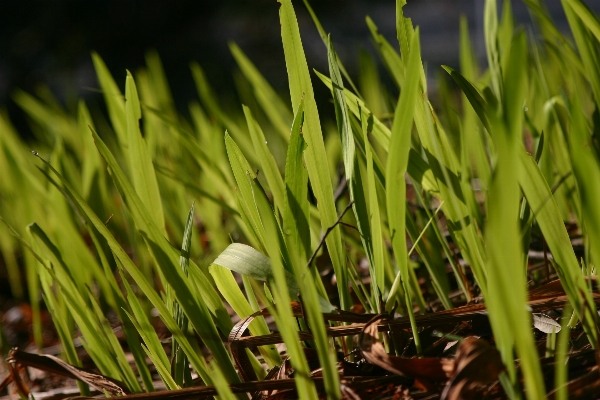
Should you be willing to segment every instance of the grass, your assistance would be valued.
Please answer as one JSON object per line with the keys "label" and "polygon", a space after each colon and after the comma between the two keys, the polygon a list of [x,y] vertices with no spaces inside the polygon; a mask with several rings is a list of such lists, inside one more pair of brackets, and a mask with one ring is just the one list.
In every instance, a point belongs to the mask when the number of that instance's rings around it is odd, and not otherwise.
{"label": "grass", "polygon": [[[468,315],[473,299],[482,296],[492,331],[489,339],[499,352],[497,372],[490,381],[502,384],[485,389],[496,396],[537,399],[554,390],[561,399],[573,394],[565,359],[585,347],[570,337],[582,328],[587,345],[596,350],[600,345],[593,283],[600,258],[600,215],[595,201],[600,197],[599,132],[600,77],[599,60],[600,22],[580,0],[562,0],[573,38],[558,31],[541,1],[525,0],[536,22],[535,34],[515,26],[509,1],[504,1],[500,20],[497,1],[486,0],[484,19],[488,70],[476,63],[465,18],[460,21],[460,70],[444,66],[433,89],[421,61],[419,30],[403,12],[405,1],[397,0],[397,44],[386,41],[370,18],[366,18],[378,55],[396,87],[384,88],[370,55],[362,54],[358,91],[316,15],[305,0],[328,54],[328,74],[308,69],[292,1],[281,0],[280,21],[290,96],[280,97],[234,42],[229,47],[239,66],[248,104],[238,107],[223,103],[198,64],[190,65],[200,101],[191,104],[185,116],[176,109],[157,53],[148,53],[146,69],[127,74],[123,93],[97,53],[92,56],[108,115],[80,103],[74,113],[64,109],[47,91],[31,94],[16,91],[13,98],[30,119],[35,141],[25,144],[4,113],[0,114],[0,214],[7,229],[0,229],[0,243],[13,294],[21,299],[27,292],[32,305],[35,344],[42,349],[41,294],[60,338],[64,360],[75,367],[84,365],[72,339],[77,335],[99,373],[120,382],[128,393],[152,392],[159,381],[171,392],[197,385],[196,376],[222,398],[240,396],[245,382],[261,380],[274,371],[292,370],[299,398],[350,396],[343,366],[362,357],[391,372],[411,377],[405,359],[440,368],[440,356],[460,359],[472,342],[451,353],[439,351],[432,362],[429,318]],[[531,323],[535,297],[530,290],[539,286],[558,303],[545,308],[564,313],[560,333],[548,337],[548,355],[555,351],[557,368],[549,376]],[[321,121],[312,86],[324,84],[331,90],[337,125],[333,129]],[[232,317],[243,320],[259,347],[255,352],[237,342],[235,352],[223,342],[235,329]],[[547,247],[546,275],[540,275],[529,256],[540,243]],[[155,331],[150,313],[154,308],[173,338],[167,347]],[[108,314],[114,314],[125,335],[126,348],[114,333]],[[95,381],[81,378],[81,396],[89,396]],[[279,333],[286,350],[280,355],[272,331]],[[573,246],[573,231],[583,239],[583,252]],[[365,322],[374,317],[385,320],[376,329]],[[322,278],[330,265],[336,285]],[[451,330],[448,337],[463,337],[473,332]],[[552,276],[559,278],[559,289],[547,289]],[[463,365],[447,383],[448,394]],[[410,331],[393,331],[393,323],[401,324]],[[358,341],[351,335],[364,329]],[[429,392],[437,386],[421,384]]]}

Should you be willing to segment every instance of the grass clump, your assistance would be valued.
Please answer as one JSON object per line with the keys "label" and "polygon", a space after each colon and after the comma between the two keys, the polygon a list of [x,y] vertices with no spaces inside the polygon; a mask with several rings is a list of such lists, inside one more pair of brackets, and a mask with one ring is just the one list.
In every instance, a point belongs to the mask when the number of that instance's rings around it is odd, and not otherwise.
{"label": "grass clump", "polygon": [[[420,52],[419,31],[403,13],[405,1],[397,0],[397,43],[390,44],[367,19],[380,58],[397,87],[384,89],[376,73],[363,73],[360,86],[371,88],[361,95],[338,57],[330,38],[305,0],[328,54],[329,74],[309,71],[291,0],[280,0],[280,22],[289,82],[289,102],[282,100],[236,44],[230,48],[251,91],[243,95],[255,100],[239,109],[224,107],[198,64],[190,66],[201,102],[191,104],[186,117],[176,112],[158,55],[149,53],[145,69],[126,76],[124,94],[97,53],[92,55],[108,116],[91,113],[82,101],[73,115],[46,94],[15,93],[14,99],[31,119],[36,143],[23,143],[5,113],[0,115],[0,167],[2,171],[0,213],[7,228],[0,230],[0,242],[14,293],[21,296],[20,275],[25,272],[32,310],[35,345],[44,347],[38,297],[42,295],[61,342],[62,360],[12,350],[9,378],[24,397],[29,390],[14,365],[35,366],[78,379],[81,396],[90,396],[92,389],[119,396],[165,389],[161,396],[232,398],[248,392],[264,397],[333,398],[395,394],[532,398],[598,395],[592,365],[598,346],[596,263],[600,261],[600,217],[595,203],[600,194],[598,131],[600,95],[599,49],[600,22],[580,0],[562,0],[574,40],[558,32],[541,2],[526,0],[538,26],[534,36],[513,25],[510,1],[504,1],[500,20],[496,0],[486,0],[484,20],[488,70],[479,73],[465,20],[461,20],[460,71],[445,66],[436,89],[429,88]],[[321,122],[312,86],[324,84],[331,90],[337,130]],[[156,314],[168,331],[169,343],[156,331]],[[431,103],[427,94],[435,91],[439,100]],[[94,374],[80,369],[93,364]]]}

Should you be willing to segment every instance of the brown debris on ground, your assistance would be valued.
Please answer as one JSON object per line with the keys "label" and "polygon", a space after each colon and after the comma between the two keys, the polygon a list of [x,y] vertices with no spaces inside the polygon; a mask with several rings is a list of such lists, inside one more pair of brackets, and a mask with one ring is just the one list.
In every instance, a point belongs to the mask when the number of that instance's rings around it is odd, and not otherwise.
{"label": "brown debris on ground", "polygon": [[[471,399],[484,398],[493,399],[506,397],[498,377],[505,371],[499,354],[494,345],[484,303],[472,302],[459,307],[415,316],[424,344],[422,356],[416,355],[410,332],[410,322],[407,317],[393,318],[387,314],[374,315],[345,312],[322,314],[329,324],[327,332],[331,338],[354,337],[355,349],[347,354],[338,351],[338,370],[341,380],[341,394],[348,399]],[[162,390],[151,393],[128,393],[125,384],[87,369],[74,367],[52,355],[38,355],[13,348],[7,360],[8,373],[0,385],[0,391],[4,391],[12,383],[13,391],[27,396],[36,383],[28,378],[28,371],[41,370],[50,375],[80,380],[96,390],[96,394],[106,393],[132,399],[179,399],[204,398],[216,395],[216,389],[211,386],[199,386],[170,391]],[[272,369],[264,380],[258,380],[247,356],[246,349],[255,350],[256,346],[283,343],[278,333],[261,336],[249,336],[246,329],[257,315],[268,316],[270,311],[265,309],[238,322],[232,330],[228,340],[235,363],[243,383],[231,385],[233,393],[245,393],[253,399],[290,399],[296,397],[294,370],[289,358],[285,357],[282,365]],[[568,387],[569,398],[591,398],[600,395],[600,378],[595,353],[584,339],[582,330],[577,327],[571,331],[568,371],[569,376]],[[568,301],[559,281],[555,280],[529,291],[529,306],[533,313],[544,313],[544,318],[551,320]],[[547,334],[536,329],[537,344],[549,396],[553,397],[554,357],[545,358]],[[306,356],[313,371],[311,376],[321,396],[326,396],[316,353],[312,348],[305,348]],[[73,390],[56,391],[48,399],[73,398]],[[293,302],[292,308],[297,319],[304,316],[301,303]],[[300,331],[301,340],[308,341],[312,339],[311,331]],[[594,287],[594,301],[599,304],[600,296]]]}

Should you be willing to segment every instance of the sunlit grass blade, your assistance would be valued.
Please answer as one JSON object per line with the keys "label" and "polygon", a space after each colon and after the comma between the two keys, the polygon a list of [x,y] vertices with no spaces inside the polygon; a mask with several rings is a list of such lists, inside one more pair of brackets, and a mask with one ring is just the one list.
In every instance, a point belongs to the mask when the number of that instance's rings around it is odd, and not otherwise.
{"label": "sunlit grass blade", "polygon": [[306,146],[301,130],[304,122],[304,102],[302,98],[294,117],[286,159],[285,182],[285,198],[283,218],[283,233],[288,248],[304,266],[309,259],[311,250],[310,245],[309,211],[308,194],[308,177],[306,169],[303,164],[303,156]]}
{"label": "sunlit grass blade", "polygon": [[502,84],[502,74],[500,62],[500,51],[498,41],[498,21],[497,0],[486,0],[485,4],[484,19],[484,32],[486,47],[486,51],[490,74],[491,88],[496,98],[501,100],[503,97]]}
{"label": "sunlit grass blade", "polygon": [[[600,73],[596,67],[600,62],[600,55],[598,52],[598,45],[600,41],[600,22],[580,0],[561,0],[574,39],[578,49],[580,58],[584,68],[583,77],[588,80],[591,85],[592,91],[597,107],[600,103]],[[575,82],[572,78],[571,81]]]}
{"label": "sunlit grass blade", "polygon": [[225,136],[225,144],[231,168],[238,186],[239,190],[236,194],[240,200],[240,212],[248,222],[247,227],[253,233],[254,237],[260,245],[261,249],[265,249],[265,241],[266,241],[263,224],[258,211],[257,199],[253,190],[253,182],[257,177],[240,148],[230,135],[226,131]]}
{"label": "sunlit grass blade", "polygon": [[[600,166],[598,162],[598,156],[590,146],[591,132],[585,117],[582,106],[578,97],[574,95],[571,106],[571,124],[568,137],[569,141],[569,148],[573,170],[579,190],[581,205],[581,211],[585,218],[581,222],[584,234],[587,238],[591,260],[594,265],[600,265],[600,210],[597,206],[597,200],[600,195]],[[598,320],[594,314],[594,320]],[[592,344],[595,348],[597,345]]]}
{"label": "sunlit grass blade", "polygon": [[[290,0],[281,0],[280,17],[283,46],[288,70],[288,75],[292,108],[296,110],[303,97],[305,115],[303,132],[305,140],[308,146],[305,155],[306,164],[312,188],[316,198],[320,214],[323,231],[333,226],[338,218],[334,202],[332,185],[326,164],[327,156],[324,145],[318,111],[315,103],[312,85],[303,49],[296,17]],[[349,295],[345,256],[340,228],[335,226],[327,237],[326,242],[336,275],[338,291],[342,310],[348,310],[351,306],[351,300]]]}
{"label": "sunlit grass blade", "polygon": [[[35,240],[31,245],[21,237],[17,231],[0,216],[0,220],[6,225],[9,231],[23,246],[34,259],[35,267],[41,284],[42,294],[54,321],[56,330],[63,347],[63,355],[70,364],[77,366],[81,366],[81,362],[77,354],[72,338],[72,322],[67,311],[67,308],[61,295],[60,288],[54,288],[54,280],[51,271],[51,267],[48,261],[43,259],[40,254],[40,247]],[[89,395],[89,386],[79,381],[78,385],[81,395]]]}
{"label": "sunlit grass blade", "polygon": [[[225,299],[231,306],[239,317],[243,319],[254,313],[248,301],[242,292],[231,271],[232,269],[225,268],[218,264],[215,259],[215,263],[210,266],[209,271],[219,290]],[[257,348],[263,356],[269,369],[281,364],[282,360],[277,350],[274,346],[261,346]],[[267,335],[270,333],[263,316],[257,316],[249,326],[251,334],[256,336]],[[230,266],[237,269],[232,262]],[[264,376],[259,376],[259,380],[264,378]],[[267,280],[271,281],[273,278]]]}
{"label": "sunlit grass blade", "polygon": [[[141,389],[133,372],[126,360],[125,354],[103,316],[99,316],[97,312],[89,312],[90,308],[94,311],[94,304],[85,299],[89,293],[87,287],[82,294],[69,276],[68,268],[64,263],[63,258],[58,249],[50,240],[46,234],[35,222],[29,228],[32,235],[43,250],[44,254],[50,259],[53,265],[54,282],[60,285],[72,315],[85,339],[83,344],[86,349],[102,373],[116,378],[126,382],[130,390],[140,393]],[[112,335],[115,340],[110,340]]]}
{"label": "sunlit grass blade", "polygon": [[98,54],[94,52],[92,58],[101,89],[102,89],[109,116],[120,144],[126,148],[127,138],[127,134],[125,110],[125,98],[115,82],[106,65]]}
{"label": "sunlit grass blade", "polygon": [[555,395],[557,400],[568,400],[568,395],[567,385],[568,377],[568,371],[567,367],[569,348],[569,344],[571,333],[571,328],[568,323],[573,310],[570,306],[567,306],[563,309],[561,325],[561,329],[559,333],[556,347],[555,362],[554,386],[556,391]]}
{"label": "sunlit grass blade", "polygon": [[[188,366],[189,363],[187,358],[177,342],[176,338],[173,338],[171,363],[173,363],[173,377],[179,386],[192,386],[192,378]],[[194,203],[188,213],[187,219],[182,241],[179,263],[182,270],[187,278],[188,272],[190,257],[190,251],[192,235],[194,214]],[[173,315],[176,320],[181,331],[185,333],[189,328],[189,321],[177,301],[173,302]]]}
{"label": "sunlit grass blade", "polygon": [[145,142],[139,129],[139,121],[141,117],[141,110],[134,80],[130,73],[128,73],[126,84],[126,99],[125,106],[127,137],[129,167],[134,187],[142,202],[148,210],[154,222],[164,236],[166,235],[164,224],[164,216],[161,198],[151,157]]}
{"label": "sunlit grass blade", "polygon": [[289,137],[289,127],[293,117],[288,104],[284,103],[266,80],[242,51],[236,43],[229,43],[230,50],[242,72],[252,86],[254,93],[261,107],[280,136],[287,140]]}
{"label": "sunlit grass blade", "polygon": [[296,280],[299,286],[303,308],[313,333],[320,363],[322,368],[326,391],[329,398],[341,398],[339,377],[337,373],[335,351],[325,332],[325,324],[321,314],[321,310],[317,288],[315,281],[321,277],[312,264],[307,264],[310,254],[309,205],[308,196],[308,174],[303,163],[303,156],[306,150],[306,144],[301,133],[302,123],[304,119],[303,108],[304,103],[302,99],[296,112],[292,128],[286,160],[285,181],[285,200],[283,218],[283,235]]}
{"label": "sunlit grass blade", "polygon": [[[330,48],[328,36],[325,30],[319,20],[317,16],[310,5],[308,0],[303,0],[304,4],[305,5],[322,40],[326,48]],[[342,74],[346,80],[350,85],[355,92],[359,94],[358,90],[350,76],[346,70],[343,64],[335,52],[335,58],[337,62],[339,68]]]}
{"label": "sunlit grass blade", "polygon": [[375,299],[379,298],[378,293],[384,291],[384,285],[383,264],[375,265],[371,228],[369,218],[369,212],[365,195],[356,153],[355,143],[344,91],[344,87],[331,37],[328,44],[328,58],[332,87],[338,131],[342,142],[342,151],[346,181],[349,188],[350,200],[354,202],[352,207],[363,246],[369,260],[371,270],[378,268],[380,274],[373,273],[376,278],[376,285],[373,286]]}
{"label": "sunlit grass blade", "polygon": [[378,33],[378,29],[377,27],[370,17],[366,17],[366,22],[373,38],[378,47],[377,48],[383,61],[398,88],[403,86],[405,78],[405,72],[402,66],[403,64],[400,56],[396,50],[387,40],[384,36]]}
{"label": "sunlit grass blade", "polygon": [[384,250],[383,233],[381,217],[381,213],[379,205],[373,158],[373,152],[368,139],[368,134],[372,125],[372,114],[367,115],[364,113],[361,114],[361,126],[364,139],[367,171],[366,180],[366,184],[368,192],[368,215],[370,227],[371,239],[371,247],[372,245],[370,264],[371,275],[380,291],[384,293],[385,278],[384,263]]}
{"label": "sunlit grass blade", "polygon": [[[229,372],[229,379],[236,383],[239,379],[220,339],[206,307],[211,304],[210,297],[204,297],[206,304],[202,301],[198,301],[192,294],[180,268],[177,263],[176,252],[163,238],[153,241],[147,236],[148,241],[159,264],[172,286],[179,301],[196,331],[202,336],[206,337],[205,344],[212,350],[215,357]],[[205,362],[195,354],[179,328],[171,313],[139,269],[132,261],[104,224],[64,179],[61,175],[46,162],[42,160],[60,179],[64,186],[65,192],[75,204],[79,206],[93,225],[106,240],[116,258],[137,283],[151,302],[159,311],[167,327],[180,342],[191,362],[205,382],[210,382],[210,377],[206,372]],[[145,211],[141,202],[131,187],[127,182],[116,162],[100,138],[93,133],[100,152],[109,163],[116,182],[124,192],[125,198],[132,201],[130,211],[139,213],[138,223],[144,222],[148,230],[147,235],[160,236],[156,227],[152,227],[150,218],[144,216]],[[212,290],[212,286],[206,286],[201,289],[204,296]]]}
{"label": "sunlit grass blade", "polygon": [[519,182],[522,189],[553,256],[559,277],[573,307],[574,311],[583,322],[584,328],[592,344],[596,344],[596,330],[593,321],[593,317],[585,316],[588,308],[583,303],[592,304],[592,300],[586,296],[582,297],[587,291],[586,285],[574,252],[572,245],[552,194],[535,161],[525,151],[521,151],[519,155],[520,169]]}
{"label": "sunlit grass blade", "polygon": [[[421,352],[420,342],[417,328],[415,324],[409,288],[410,277],[409,272],[407,249],[405,240],[406,188],[405,174],[407,170],[411,135],[413,123],[414,103],[419,101],[417,95],[420,79],[420,47],[418,28],[411,40],[411,49],[406,62],[406,80],[397,105],[394,117],[389,153],[395,155],[388,158],[386,169],[386,192],[387,212],[390,235],[396,263],[399,269],[399,275],[405,291],[407,310],[411,319],[412,330],[417,352]],[[390,297],[396,294],[390,292]]]}
{"label": "sunlit grass blade", "polygon": [[580,0],[566,0],[566,1],[577,15],[599,42],[600,40],[600,22],[598,21],[598,17],[594,15],[592,11]]}
{"label": "sunlit grass blade", "polygon": [[[520,142],[523,128],[523,102],[526,91],[526,76],[524,66],[527,55],[525,34],[521,33],[513,41],[505,78],[501,90],[506,96],[502,105],[502,114],[496,112],[492,122],[493,138],[497,155],[496,165],[490,185],[485,236],[488,263],[487,268],[489,283],[486,304],[489,310],[491,323],[505,364],[514,385],[516,377],[512,356],[514,342],[520,359],[520,365],[523,371],[527,396],[532,399],[544,397],[545,391],[534,340],[531,330],[530,314],[526,309],[527,300],[526,287],[527,281],[521,251],[519,216],[520,210],[520,193],[518,181],[519,164],[514,162],[521,150]],[[497,115],[504,115],[504,119],[499,119]]]}
{"label": "sunlit grass blade", "polygon": [[131,308],[132,314],[127,314],[144,342],[145,346],[145,350],[167,388],[172,390],[180,388],[171,375],[171,367],[169,359],[156,333],[140,303],[129,285],[124,285],[127,292],[127,301]]}
{"label": "sunlit grass blade", "polygon": [[269,237],[274,239],[267,242],[267,250],[272,266],[274,284],[272,288],[274,294],[276,307],[271,313],[275,318],[278,328],[286,344],[287,350],[290,360],[296,371],[296,385],[298,393],[298,397],[304,399],[318,399],[317,393],[313,382],[310,378],[310,370],[296,328],[297,324],[295,320],[290,306],[291,298],[287,283],[286,271],[282,262],[278,228],[274,219],[267,218],[265,229]]}
{"label": "sunlit grass blade", "polygon": [[275,160],[267,145],[267,141],[262,130],[252,114],[251,110],[247,107],[243,106],[244,113],[254,148],[262,167],[262,171],[265,175],[270,189],[273,196],[273,200],[276,207],[281,211],[283,208],[284,186],[283,181]]}

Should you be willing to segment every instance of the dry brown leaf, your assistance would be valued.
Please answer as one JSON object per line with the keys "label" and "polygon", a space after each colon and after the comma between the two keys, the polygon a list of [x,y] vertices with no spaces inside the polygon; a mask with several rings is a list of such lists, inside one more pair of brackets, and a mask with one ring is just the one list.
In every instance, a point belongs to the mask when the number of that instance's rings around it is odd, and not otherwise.
{"label": "dry brown leaf", "polygon": [[435,358],[413,358],[409,359],[391,355],[387,353],[383,345],[378,338],[378,326],[377,322],[386,317],[383,315],[379,315],[367,323],[364,328],[359,341],[360,349],[365,359],[371,363],[398,375],[414,378],[432,381],[443,381],[447,379],[442,367],[441,359]]}
{"label": "dry brown leaf", "polygon": [[54,356],[50,355],[39,355],[21,351],[15,348],[10,351],[7,361],[13,367],[11,371],[12,381],[19,384],[18,374],[15,374],[18,365],[36,368],[45,371],[75,379],[82,381],[100,391],[105,391],[115,396],[122,396],[130,393],[127,387],[124,383],[106,376],[88,371],[78,367],[73,366]]}
{"label": "dry brown leaf", "polygon": [[460,344],[453,363],[446,363],[445,368],[449,374],[450,380],[442,393],[441,400],[475,399],[481,396],[480,389],[498,380],[498,375],[505,369],[498,351],[486,341],[475,337],[466,337]]}

